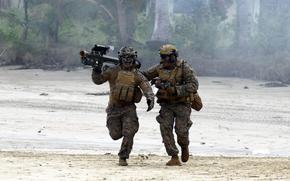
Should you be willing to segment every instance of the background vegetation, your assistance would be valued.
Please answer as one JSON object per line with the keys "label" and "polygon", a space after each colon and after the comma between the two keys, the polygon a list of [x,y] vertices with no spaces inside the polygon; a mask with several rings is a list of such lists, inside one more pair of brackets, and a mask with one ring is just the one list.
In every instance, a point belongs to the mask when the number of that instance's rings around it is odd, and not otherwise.
{"label": "background vegetation", "polygon": [[[78,53],[81,48],[89,49],[96,43],[100,44],[113,45],[117,51],[122,46],[132,46],[137,49],[144,69],[158,62],[158,47],[163,43],[167,42],[174,43],[180,51],[180,56],[193,65],[199,75],[230,76],[272,80],[290,83],[290,0],[165,0],[37,0],[0,0],[0,65],[6,65],[17,64],[27,68],[60,69],[70,69],[81,66]],[[116,55],[116,50],[112,55]]]}

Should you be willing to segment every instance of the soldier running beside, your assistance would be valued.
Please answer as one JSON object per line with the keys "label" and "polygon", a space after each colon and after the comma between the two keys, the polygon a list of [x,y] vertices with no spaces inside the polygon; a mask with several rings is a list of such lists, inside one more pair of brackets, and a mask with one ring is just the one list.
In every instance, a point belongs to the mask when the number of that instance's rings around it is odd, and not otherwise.
{"label": "soldier running beside", "polygon": [[176,47],[170,44],[166,44],[161,47],[159,52],[160,54],[161,60],[160,64],[153,66],[143,73],[147,78],[147,79],[152,81],[158,89],[156,96],[158,97],[157,103],[159,103],[161,107],[159,114],[156,118],[160,126],[161,134],[167,153],[172,158],[165,164],[169,166],[181,165],[178,155],[179,151],[176,146],[173,131],[173,126],[177,135],[177,141],[181,148],[182,153],[181,158],[182,162],[187,162],[189,158],[189,152],[188,148],[189,142],[189,130],[192,124],[190,119],[191,111],[191,107],[196,105],[193,101],[196,96],[198,96],[197,91],[199,84],[194,71],[186,61],[178,58],[178,53]]}
{"label": "soldier running beside", "polygon": [[154,95],[151,87],[148,81],[136,67],[137,56],[137,52],[131,47],[122,47],[118,53],[118,56],[120,64],[103,71],[101,67],[97,66],[93,68],[92,77],[93,82],[98,85],[108,81],[110,88],[110,96],[108,106],[106,110],[107,114],[107,126],[110,135],[113,140],[117,140],[123,137],[123,138],[120,150],[118,154],[119,158],[119,166],[128,166],[127,160],[132,149],[134,136],[137,132],[139,127],[138,117],[137,116],[135,103],[141,102],[142,91],[147,99],[148,108],[147,111],[149,111],[153,108],[154,104]]}

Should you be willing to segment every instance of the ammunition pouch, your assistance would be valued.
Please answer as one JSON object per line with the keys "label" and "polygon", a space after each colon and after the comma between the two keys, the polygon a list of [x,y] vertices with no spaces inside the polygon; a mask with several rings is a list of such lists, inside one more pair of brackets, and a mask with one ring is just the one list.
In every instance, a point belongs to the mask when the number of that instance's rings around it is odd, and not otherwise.
{"label": "ammunition pouch", "polygon": [[197,92],[193,93],[190,93],[190,96],[178,96],[170,94],[167,90],[165,90],[159,89],[156,95],[157,99],[158,98],[157,102],[159,103],[164,102],[173,103],[182,102],[186,102],[191,103],[191,108],[197,111],[200,111],[202,109],[203,105],[201,98]]}
{"label": "ammunition pouch", "polygon": [[142,92],[139,87],[135,87],[122,85],[116,85],[114,89],[113,90],[111,95],[114,99],[126,102],[130,102],[139,103],[141,100],[143,95]]}
{"label": "ammunition pouch", "polygon": [[126,102],[133,102],[137,103],[141,101],[142,95],[143,95],[141,90],[140,89],[140,88],[135,86],[135,77],[134,72],[119,71],[115,86],[113,89],[111,94],[114,99]]}
{"label": "ammunition pouch", "polygon": [[167,100],[170,99],[171,96],[169,95],[168,91],[167,91],[164,89],[159,89],[157,93],[156,92],[156,97],[161,100],[162,99],[163,101],[163,99]]}
{"label": "ammunition pouch", "polygon": [[116,85],[112,92],[112,97],[115,99],[126,102],[133,102],[134,91],[134,87],[130,86],[122,85]]}
{"label": "ammunition pouch", "polygon": [[156,95],[157,99],[158,97],[158,102],[166,101],[167,102],[184,102],[186,101],[185,97],[177,97],[176,94],[175,94],[169,89],[159,89]]}

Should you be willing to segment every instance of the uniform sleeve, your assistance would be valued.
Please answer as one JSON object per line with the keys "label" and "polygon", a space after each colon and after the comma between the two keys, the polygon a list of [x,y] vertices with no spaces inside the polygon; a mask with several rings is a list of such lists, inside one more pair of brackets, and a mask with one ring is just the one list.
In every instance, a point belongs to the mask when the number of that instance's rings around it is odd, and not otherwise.
{"label": "uniform sleeve", "polygon": [[101,73],[97,73],[97,72],[93,70],[92,73],[92,79],[95,84],[99,85],[109,80],[112,73],[112,69],[110,68],[108,68],[108,69],[104,71]]}
{"label": "uniform sleeve", "polygon": [[137,79],[136,81],[138,85],[141,89],[144,95],[147,99],[154,100],[154,94],[150,84],[146,77],[140,72],[138,70],[137,75]]}
{"label": "uniform sleeve", "polygon": [[158,70],[157,72],[158,68],[159,65],[156,66],[154,66],[145,71],[142,72],[143,74],[149,81],[156,77],[158,77]]}
{"label": "uniform sleeve", "polygon": [[198,89],[199,85],[198,81],[196,77],[196,72],[187,64],[185,63],[181,66],[183,66],[183,84],[178,86],[176,86],[176,90],[177,96],[189,96],[191,92],[192,93],[195,93]]}

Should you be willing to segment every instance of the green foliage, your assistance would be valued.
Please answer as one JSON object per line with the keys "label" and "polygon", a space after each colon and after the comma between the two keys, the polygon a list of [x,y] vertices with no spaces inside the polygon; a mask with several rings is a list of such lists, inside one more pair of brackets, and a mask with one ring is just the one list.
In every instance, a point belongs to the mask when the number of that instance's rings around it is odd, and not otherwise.
{"label": "green foliage", "polygon": [[[141,21],[137,19],[139,18],[138,14],[142,13],[142,11],[145,6],[147,1],[145,0],[127,0],[125,4],[126,6],[126,16],[128,20],[129,26],[127,27],[128,31],[128,33],[132,36],[133,36],[135,31],[136,31],[136,27],[137,23],[135,22],[139,22]],[[142,19],[145,20],[146,22],[146,19]]]}
{"label": "green foliage", "polygon": [[213,57],[215,54],[217,48],[218,34],[218,26],[221,21],[219,17],[214,16],[210,13],[209,9],[204,9],[203,14],[198,14],[198,16],[190,15],[182,15],[175,18],[175,25],[174,30],[173,41],[176,45],[182,49],[189,49],[193,50],[195,54]]}
{"label": "green foliage", "polygon": [[[23,8],[0,9],[0,50],[7,49],[6,62],[14,64],[21,64],[28,68],[62,68],[80,65],[78,52],[82,48],[89,50],[95,43],[114,45],[117,49],[123,46],[133,46],[138,52],[138,56],[143,65],[143,69],[159,62],[158,50],[151,50],[145,44],[151,38],[154,22],[154,13],[145,12],[149,1],[143,0],[123,0],[122,9],[127,13],[121,18],[126,19],[126,31],[131,39],[121,45],[120,24],[118,14],[117,0],[26,0],[28,4],[28,19],[25,18],[25,12]],[[277,12],[270,16],[260,17],[259,26],[245,50],[235,46],[236,40],[237,26],[235,18],[233,12],[228,13],[228,9],[236,0],[210,0],[208,4],[203,1],[196,1],[193,12],[189,14],[176,14],[169,18],[173,21],[171,42],[177,46],[182,57],[193,63],[199,74],[207,75],[251,77],[270,80],[278,80],[290,83],[289,65],[290,49],[290,16],[288,11]]]}
{"label": "green foliage", "polygon": [[11,11],[4,11],[0,12],[0,16],[4,18],[1,18],[0,21],[0,33],[1,37],[0,39],[2,39],[8,43],[12,45],[15,43],[17,43],[20,38],[20,34],[22,26],[21,27],[21,22],[19,12],[13,10]]}
{"label": "green foliage", "polygon": [[151,17],[146,16],[145,12],[139,14],[137,20],[137,24],[135,32],[134,39],[139,42],[144,44],[149,40],[153,30],[153,18]]}

